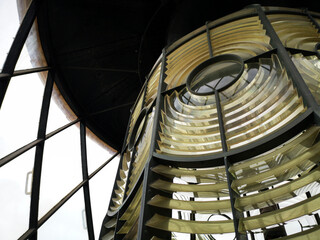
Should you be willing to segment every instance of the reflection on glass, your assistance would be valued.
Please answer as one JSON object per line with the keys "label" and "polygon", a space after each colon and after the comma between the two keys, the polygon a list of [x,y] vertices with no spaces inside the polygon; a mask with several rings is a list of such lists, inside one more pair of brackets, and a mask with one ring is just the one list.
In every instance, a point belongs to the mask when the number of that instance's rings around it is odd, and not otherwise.
{"label": "reflection on glass", "polygon": [[205,68],[198,73],[193,79],[190,86],[192,91],[203,94],[213,94],[216,88],[218,90],[223,88],[232,83],[237,76],[241,70],[241,64],[237,62],[229,61],[222,61],[213,64]]}
{"label": "reflection on glass", "polygon": [[42,175],[40,189],[39,218],[40,218],[75,187],[82,181],[82,175],[80,147],[80,137],[79,128],[73,126],[47,140],[45,144],[42,169]]}
{"label": "reflection on glass", "polygon": [[107,217],[106,223],[105,223],[103,227],[105,227],[107,229],[106,234],[105,233],[102,237],[102,240],[112,240],[114,237],[116,224],[117,220],[116,217]]}
{"label": "reflection on glass", "polygon": [[[272,55],[272,59],[259,59],[260,66],[253,80],[244,88],[229,98],[224,95],[226,99],[221,102],[224,114],[224,119],[227,141],[229,148],[236,148],[257,140],[275,131],[288,123],[305,111],[302,100],[298,95],[296,90],[293,86],[291,81],[282,67],[276,55]],[[241,81],[247,81],[244,77]]]}
{"label": "reflection on glass", "polygon": [[10,240],[18,239],[22,234],[28,230],[29,224],[30,195],[32,180],[32,175],[34,159],[35,149],[32,149],[28,151],[4,166],[0,168],[0,211],[1,215],[0,220],[0,239],[12,239]]}
{"label": "reflection on glass", "polygon": [[31,74],[12,78],[2,105],[0,113],[0,158],[23,146],[36,139],[38,130],[39,120],[42,101],[44,86],[35,74]]}
{"label": "reflection on glass", "polygon": [[[221,146],[220,135],[216,106],[211,102],[215,95],[203,96],[198,96],[193,94],[189,94],[189,100],[186,104],[179,96],[183,95],[186,100],[186,89],[184,89],[179,93],[175,91],[170,95],[165,95],[164,99],[165,103],[164,108],[161,115],[163,120],[160,123],[161,131],[159,132],[160,140],[158,143],[159,148],[156,152],[175,155],[200,155],[218,152],[222,150]],[[204,102],[201,104],[194,104],[197,102]],[[212,104],[203,105],[203,104],[207,102]]]}
{"label": "reflection on glass", "polygon": [[38,238],[42,240],[72,239],[83,240],[89,239],[88,238],[87,228],[84,208],[85,210],[83,194],[83,190],[79,188],[79,191],[69,200],[49,219],[39,228],[38,233]]}

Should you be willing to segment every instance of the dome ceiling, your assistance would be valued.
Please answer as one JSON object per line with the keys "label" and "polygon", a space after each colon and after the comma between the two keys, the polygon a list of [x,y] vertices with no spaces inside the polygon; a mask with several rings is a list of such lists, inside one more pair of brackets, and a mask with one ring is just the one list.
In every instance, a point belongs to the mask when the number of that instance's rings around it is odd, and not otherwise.
{"label": "dome ceiling", "polygon": [[[72,109],[77,115],[86,117],[89,128],[105,142],[115,149],[121,150],[122,145],[126,130],[131,108],[149,72],[161,53],[161,49],[202,25],[207,21],[214,20],[245,7],[255,1],[223,1],[218,5],[213,1],[174,1],[156,0],[152,1],[142,0],[121,1],[95,0],[88,1],[82,0],[72,1],[54,0],[44,0],[38,15],[39,33],[43,49],[49,65],[55,67],[57,74],[56,82],[62,94]],[[260,1],[260,5],[287,6],[297,8],[307,7],[311,11],[319,11],[316,1],[305,1],[296,3],[292,1]]]}

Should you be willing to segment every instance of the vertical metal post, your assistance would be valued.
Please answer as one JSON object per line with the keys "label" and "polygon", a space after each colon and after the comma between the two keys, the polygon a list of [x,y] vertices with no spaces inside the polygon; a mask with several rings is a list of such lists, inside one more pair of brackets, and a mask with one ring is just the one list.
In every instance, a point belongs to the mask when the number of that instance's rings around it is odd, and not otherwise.
{"label": "vertical metal post", "polygon": [[213,50],[211,42],[211,39],[210,30],[208,26],[208,22],[205,23],[206,27],[207,39],[209,50],[210,58],[214,57],[213,56]]}
{"label": "vertical metal post", "polygon": [[[239,240],[243,240],[247,239],[247,235],[243,234],[238,231],[239,223],[239,219],[244,217],[243,213],[234,208],[235,200],[235,199],[239,197],[239,195],[232,189],[231,185],[234,178],[230,172],[229,171],[230,163],[227,157],[224,157],[224,162],[227,179],[228,188],[229,192],[231,207],[235,232],[236,238]],[[222,148],[223,152],[227,152],[228,150],[226,138],[223,118],[222,111],[220,103],[220,99],[218,90],[215,90],[215,95],[217,110],[219,125]]]}
{"label": "vertical metal post", "polygon": [[8,54],[3,66],[1,73],[8,75],[0,80],[0,109],[4,98],[5,94],[12,76],[13,72],[23,47],[36,16],[37,11],[39,7],[41,0],[33,0],[30,5],[22,22],[15,37]]}
{"label": "vertical metal post", "polygon": [[91,203],[90,198],[89,181],[88,172],[87,157],[86,136],[86,126],[85,124],[82,120],[80,123],[80,138],[81,152],[82,172],[83,180],[87,182],[83,185],[84,196],[85,210],[87,226],[89,240],[94,240],[94,232],[92,216]]}
{"label": "vertical metal post", "polygon": [[271,45],[277,49],[277,54],[280,60],[284,66],[286,70],[288,75],[292,80],[299,94],[302,98],[304,103],[307,107],[312,108],[316,114],[319,119],[320,115],[319,107],[317,103],[305,82],[294,64],[291,59],[286,49],[282,43],[265,13],[259,4],[253,5],[256,9],[260,19],[265,29],[267,34],[271,39]]}
{"label": "vertical metal post", "polygon": [[[150,232],[146,229],[145,224],[152,216],[152,212],[148,210],[151,208],[147,204],[148,200],[150,200],[152,196],[152,192],[149,188],[149,184],[153,181],[152,173],[150,169],[155,162],[152,157],[156,144],[156,139],[159,127],[159,123],[161,107],[161,94],[163,90],[164,86],[164,82],[166,65],[166,51],[167,50],[163,49],[162,54],[162,63],[160,76],[157,95],[155,113],[153,122],[154,122],[153,126],[149,157],[147,157],[151,160],[147,162],[144,169],[143,182],[143,189],[141,201],[141,209],[140,213],[139,218],[138,232],[137,239],[150,239],[152,236]],[[171,233],[167,233],[166,239],[168,239]]]}
{"label": "vertical metal post", "polygon": [[[36,145],[36,150],[34,164],[34,171],[32,184],[31,201],[30,212],[29,225],[29,229],[38,229],[38,220],[39,202],[40,186],[41,176],[43,157],[44,146],[45,140]],[[54,72],[49,71],[44,92],[43,100],[42,104],[40,117],[38,131],[37,139],[45,139],[48,115],[54,80],[53,79]],[[35,240],[37,239],[37,231],[30,239]]]}

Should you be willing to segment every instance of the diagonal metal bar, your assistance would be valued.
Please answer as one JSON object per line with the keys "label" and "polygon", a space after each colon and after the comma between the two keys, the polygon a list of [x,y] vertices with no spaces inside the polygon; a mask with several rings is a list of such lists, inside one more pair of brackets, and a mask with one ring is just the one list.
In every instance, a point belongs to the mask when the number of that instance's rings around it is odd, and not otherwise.
{"label": "diagonal metal bar", "polygon": [[135,102],[131,102],[127,103],[119,105],[112,107],[106,109],[91,113],[87,114],[86,118],[87,117],[94,116],[108,112],[114,110],[121,108],[128,107],[128,106],[132,106],[134,103]]}
{"label": "diagonal metal bar", "polygon": [[[141,209],[139,217],[137,239],[149,239],[153,236],[152,232],[147,228],[145,224],[147,220],[151,218],[152,214],[152,210],[147,203],[152,197],[152,193],[149,188],[150,183],[155,180],[150,169],[155,164],[155,160],[152,157],[155,150],[156,144],[156,140],[158,135],[158,131],[160,127],[159,120],[161,116],[161,104],[163,101],[162,91],[166,90],[165,89],[165,82],[164,82],[166,75],[165,73],[166,69],[166,63],[167,59],[166,50],[165,47],[162,52],[162,64],[160,74],[158,89],[156,101],[155,113],[154,115],[151,141],[148,159],[145,165],[143,175],[143,191],[141,199]],[[171,233],[167,232],[161,237],[165,239],[170,239]],[[171,214],[171,211],[165,211],[161,212],[165,215]]]}
{"label": "diagonal metal bar", "polygon": [[46,135],[44,139],[37,139],[29,143],[13,152],[4,157],[0,159],[0,167],[1,167],[8,163],[12,160],[24,153],[30,149],[34,147],[38,144],[50,138],[60,132],[77,123],[81,120],[79,119],[77,119],[57,129]]}
{"label": "diagonal metal bar", "polygon": [[35,19],[37,11],[42,0],[33,0],[30,5],[22,22],[15,37],[3,66],[1,73],[4,74],[9,74],[0,80],[0,86],[0,109],[7,89],[12,75],[17,62],[24,44],[28,36],[30,30]]}
{"label": "diagonal metal bar", "polygon": [[33,73],[46,71],[51,69],[51,67],[47,66],[46,67],[42,67],[27,69],[20,70],[14,71],[12,75],[11,75],[7,73],[0,73],[0,80],[3,79],[10,77],[12,77],[24,75]]}
{"label": "diagonal metal bar", "polygon": [[213,56],[213,50],[211,41],[210,30],[208,26],[208,22],[205,23],[206,27],[207,39],[209,50],[210,58],[214,57]]}
{"label": "diagonal metal bar", "polygon": [[90,196],[89,184],[88,177],[89,179],[88,172],[87,157],[86,136],[86,128],[85,124],[82,120],[80,123],[80,137],[81,155],[82,169],[83,181],[87,181],[86,182],[83,186],[84,194],[85,212],[86,216],[87,226],[89,240],[94,240],[94,233],[92,215],[91,205]]}
{"label": "diagonal metal bar", "polygon": [[119,155],[119,152],[117,152],[98,168],[92,173],[88,176],[88,180],[85,180],[81,182],[73,189],[63,198],[52,208],[38,221],[38,227],[36,228],[31,228],[26,231],[19,239],[19,240],[23,240],[30,239],[36,233],[37,229],[41,227],[52,215],[56,212],[82,187],[86,184],[86,182],[96,175],[98,173],[110,162],[117,156]]}
{"label": "diagonal metal bar", "polygon": [[271,39],[271,45],[277,49],[277,54],[281,62],[284,66],[286,70],[288,75],[292,80],[293,84],[295,85],[297,90],[299,94],[302,98],[304,103],[307,107],[312,108],[316,114],[318,119],[320,118],[320,112],[319,107],[316,101],[302,77],[294,64],[291,59],[286,49],[282,43],[276,32],[273,27],[262,8],[259,4],[255,4],[251,6],[255,8],[267,34]]}
{"label": "diagonal metal bar", "polygon": [[[34,171],[32,185],[31,201],[30,210],[29,227],[30,229],[34,228],[38,229],[38,221],[39,203],[40,185],[42,166],[44,146],[44,140],[36,145],[36,150],[34,164]],[[38,130],[38,134],[37,139],[44,139],[46,131],[48,115],[54,80],[53,79],[53,72],[49,71],[44,92],[43,100],[41,109],[39,125]],[[37,238],[37,232],[29,239],[34,240],[38,239]]]}

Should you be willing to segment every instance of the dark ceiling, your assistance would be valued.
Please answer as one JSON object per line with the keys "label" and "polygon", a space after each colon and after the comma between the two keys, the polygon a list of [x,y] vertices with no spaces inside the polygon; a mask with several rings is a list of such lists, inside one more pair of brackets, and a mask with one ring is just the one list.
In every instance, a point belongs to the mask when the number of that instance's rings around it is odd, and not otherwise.
{"label": "dark ceiling", "polygon": [[[129,116],[129,110],[136,98],[142,86],[146,76],[161,53],[161,49],[188,33],[210,21],[241,9],[250,4],[256,3],[256,1],[235,1],[225,0],[219,1],[161,0],[112,0],[44,0],[38,18],[40,36],[43,48],[49,65],[54,66],[57,71],[57,83],[60,90],[76,114],[80,116],[88,116],[87,123],[90,129],[105,142],[115,149],[121,150]],[[286,6],[299,8],[306,7],[311,10],[320,12],[318,1],[281,1],[258,1],[263,6]],[[90,116],[91,113],[107,110],[100,114]]]}

